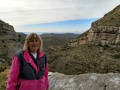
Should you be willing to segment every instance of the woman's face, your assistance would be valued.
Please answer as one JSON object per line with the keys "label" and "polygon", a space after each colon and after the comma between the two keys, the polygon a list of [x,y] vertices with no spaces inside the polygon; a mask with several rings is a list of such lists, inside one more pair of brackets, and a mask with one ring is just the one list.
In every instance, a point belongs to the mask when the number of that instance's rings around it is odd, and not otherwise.
{"label": "woman's face", "polygon": [[29,39],[28,45],[29,51],[32,53],[37,53],[37,52],[39,48],[39,46],[40,44],[38,39],[31,39],[30,41]]}

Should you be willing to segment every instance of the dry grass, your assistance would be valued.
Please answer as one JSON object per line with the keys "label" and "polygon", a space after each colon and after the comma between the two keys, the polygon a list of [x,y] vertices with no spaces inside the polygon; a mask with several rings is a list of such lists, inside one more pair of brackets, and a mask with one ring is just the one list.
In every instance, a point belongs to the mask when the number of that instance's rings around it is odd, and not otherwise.
{"label": "dry grass", "polygon": [[5,90],[7,81],[8,76],[9,72],[9,69],[5,69],[3,73],[2,71],[0,74],[0,90]]}
{"label": "dry grass", "polygon": [[120,55],[120,49],[118,49],[102,46],[85,45],[81,45],[78,47],[62,51],[57,51],[48,58],[50,58],[49,63],[50,71],[53,71],[68,74],[73,74],[90,73],[110,73],[108,72],[119,73],[120,71],[120,57],[117,55]]}

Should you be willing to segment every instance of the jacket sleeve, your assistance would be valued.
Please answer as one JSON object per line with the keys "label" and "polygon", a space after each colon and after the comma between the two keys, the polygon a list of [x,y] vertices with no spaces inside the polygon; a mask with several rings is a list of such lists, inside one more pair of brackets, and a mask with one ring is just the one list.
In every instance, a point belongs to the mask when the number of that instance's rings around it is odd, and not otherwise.
{"label": "jacket sleeve", "polygon": [[14,55],[12,58],[12,65],[11,65],[9,74],[7,83],[6,90],[17,90],[18,80],[19,82],[18,78],[19,79],[18,77],[20,72],[20,64],[18,59],[17,56]]}
{"label": "jacket sleeve", "polygon": [[48,73],[48,69],[49,71],[48,67],[48,63],[47,62],[46,67],[44,74],[46,78],[45,80],[47,80],[45,82],[47,90],[48,90],[49,86]]}

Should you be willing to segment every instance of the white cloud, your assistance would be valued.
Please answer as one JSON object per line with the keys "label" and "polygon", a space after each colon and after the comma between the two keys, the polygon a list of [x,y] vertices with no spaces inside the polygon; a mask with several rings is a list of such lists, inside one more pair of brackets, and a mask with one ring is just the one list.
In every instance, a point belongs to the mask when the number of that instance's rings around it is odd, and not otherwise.
{"label": "white cloud", "polygon": [[77,19],[97,18],[99,18],[103,16],[103,15],[111,10],[117,6],[120,2],[120,0],[3,0],[1,4],[0,2],[0,19],[1,19],[6,22],[14,26],[18,25],[31,24],[42,23],[58,21],[70,20]]}

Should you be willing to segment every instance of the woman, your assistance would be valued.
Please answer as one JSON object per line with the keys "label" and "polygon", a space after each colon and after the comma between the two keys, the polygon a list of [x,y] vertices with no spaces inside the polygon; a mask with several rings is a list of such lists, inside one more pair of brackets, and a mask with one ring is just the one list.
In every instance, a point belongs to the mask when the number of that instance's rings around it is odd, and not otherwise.
{"label": "woman", "polygon": [[18,51],[17,53],[13,55],[12,60],[12,64],[10,70],[10,72],[7,83],[6,90],[48,90],[49,85],[48,78],[48,65],[46,55],[43,51],[42,53],[42,43],[43,45],[41,37],[35,33],[32,33],[30,34],[26,37],[23,50]]}

